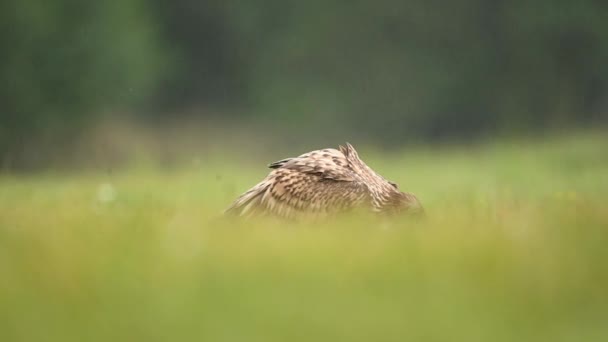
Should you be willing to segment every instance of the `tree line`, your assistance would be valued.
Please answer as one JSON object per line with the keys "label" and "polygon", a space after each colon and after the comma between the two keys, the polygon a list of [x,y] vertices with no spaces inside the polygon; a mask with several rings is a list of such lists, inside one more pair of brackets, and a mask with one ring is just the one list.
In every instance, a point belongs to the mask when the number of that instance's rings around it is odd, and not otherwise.
{"label": "tree line", "polygon": [[605,1],[539,0],[532,2],[512,0],[408,1],[305,1],[283,0],[250,1],[234,0],[132,0],[89,2],[74,0],[25,0],[0,3],[0,71],[2,78],[0,85],[0,156],[18,152],[20,145],[34,135],[70,136],[70,132],[118,107],[138,114],[142,120],[158,120],[193,107],[212,108],[197,114],[217,113],[237,119],[268,120],[286,124],[311,125],[320,120],[332,126],[361,131],[380,142],[399,143],[407,139],[434,139],[445,137],[468,137],[490,132],[560,127],[604,120],[608,105],[608,5]]}

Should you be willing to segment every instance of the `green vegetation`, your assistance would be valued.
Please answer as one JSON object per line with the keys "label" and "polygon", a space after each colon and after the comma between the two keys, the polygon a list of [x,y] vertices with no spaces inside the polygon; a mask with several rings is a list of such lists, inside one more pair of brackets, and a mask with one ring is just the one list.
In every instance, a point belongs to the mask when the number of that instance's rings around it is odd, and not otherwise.
{"label": "green vegetation", "polygon": [[313,226],[275,221],[233,222],[219,218],[219,213],[237,195],[265,175],[265,160],[242,165],[239,158],[213,158],[200,164],[164,171],[152,166],[137,166],[108,174],[99,173],[18,175],[0,175],[0,340],[5,341],[435,341],[604,341],[608,339],[608,251],[608,211],[605,200],[608,193],[608,138],[591,134],[547,141],[532,141],[440,150],[421,148],[388,155],[360,146],[360,152],[375,169],[421,197],[429,217],[420,223],[404,219],[391,221],[365,217],[346,217]]}
{"label": "green vegetation", "polygon": [[75,131],[106,110],[137,104],[148,98],[156,89],[156,83],[160,81],[166,61],[166,55],[161,47],[150,11],[141,0],[108,1],[89,3],[71,0],[61,0],[52,2],[26,0],[22,1],[1,1],[0,6],[0,48],[2,55],[0,62],[0,75],[4,81],[0,85],[0,165],[9,168],[25,163],[23,155],[31,146],[34,141],[42,145],[70,142]]}

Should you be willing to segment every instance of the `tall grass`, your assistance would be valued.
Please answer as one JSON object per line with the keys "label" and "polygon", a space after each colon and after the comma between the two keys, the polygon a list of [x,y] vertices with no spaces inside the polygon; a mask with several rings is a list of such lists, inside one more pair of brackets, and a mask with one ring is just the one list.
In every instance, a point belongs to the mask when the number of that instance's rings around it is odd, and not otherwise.
{"label": "tall grass", "polygon": [[206,158],[178,169],[163,170],[150,166],[138,166],[111,173],[89,171],[69,174],[7,175],[0,176],[0,341],[406,341],[604,341],[608,339],[608,139],[600,135],[583,135],[547,141],[505,143],[447,150],[422,148],[389,155],[360,147],[362,157],[379,172],[419,196],[429,216],[423,222],[404,219],[390,221],[369,217],[345,217],[315,225],[270,221],[237,222],[221,219],[220,212],[234,197],[265,175],[267,160],[241,165],[238,158]]}

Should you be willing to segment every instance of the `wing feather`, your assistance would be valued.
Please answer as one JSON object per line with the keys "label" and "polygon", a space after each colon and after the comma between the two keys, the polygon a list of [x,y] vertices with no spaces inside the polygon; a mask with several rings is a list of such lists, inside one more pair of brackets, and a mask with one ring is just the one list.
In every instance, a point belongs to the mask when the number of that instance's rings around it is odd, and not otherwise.
{"label": "wing feather", "polygon": [[350,166],[348,161],[343,153],[335,149],[325,149],[309,152],[294,158],[283,159],[269,165],[270,168],[276,168],[290,169],[305,173],[318,174],[325,179],[331,179],[339,181],[353,181],[356,179]]}
{"label": "wing feather", "polygon": [[267,213],[286,218],[295,218],[303,215],[312,214],[316,216],[322,216],[356,207],[368,200],[369,192],[366,185],[357,178],[343,153],[335,149],[325,149],[310,152],[294,158],[289,158],[278,161],[268,166],[273,169],[263,181],[237,199],[227,211],[243,216],[259,213]]}
{"label": "wing feather", "polygon": [[243,216],[247,216],[255,213],[260,208],[260,204],[263,196],[270,185],[271,185],[268,178],[267,178],[240,196],[233,202],[231,206],[227,208],[224,212],[224,214],[231,215]]}
{"label": "wing feather", "polygon": [[308,214],[320,215],[322,216],[356,207],[365,201],[368,192],[364,185],[354,181],[338,181],[333,179],[323,178],[323,174],[301,172],[297,170],[286,168],[280,168],[270,173],[269,178],[270,185],[258,204],[262,207],[263,211],[286,218],[293,218]]}

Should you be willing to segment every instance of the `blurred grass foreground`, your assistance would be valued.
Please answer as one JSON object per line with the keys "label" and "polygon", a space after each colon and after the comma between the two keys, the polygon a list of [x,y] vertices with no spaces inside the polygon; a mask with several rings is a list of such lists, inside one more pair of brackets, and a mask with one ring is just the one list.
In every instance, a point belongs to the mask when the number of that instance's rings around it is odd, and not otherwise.
{"label": "blurred grass foreground", "polygon": [[533,142],[497,143],[481,147],[444,150],[416,149],[385,154],[361,147],[361,153],[375,169],[421,197],[428,213],[427,221],[381,221],[368,217],[347,217],[314,225],[267,221],[232,222],[218,216],[234,197],[265,175],[265,161],[239,163],[239,159],[211,158],[203,165],[166,169],[133,166],[110,174],[92,171],[73,174],[44,173],[35,175],[7,173],[0,177],[0,341],[521,341],[608,341],[608,231],[608,153],[607,136],[590,134]]}

